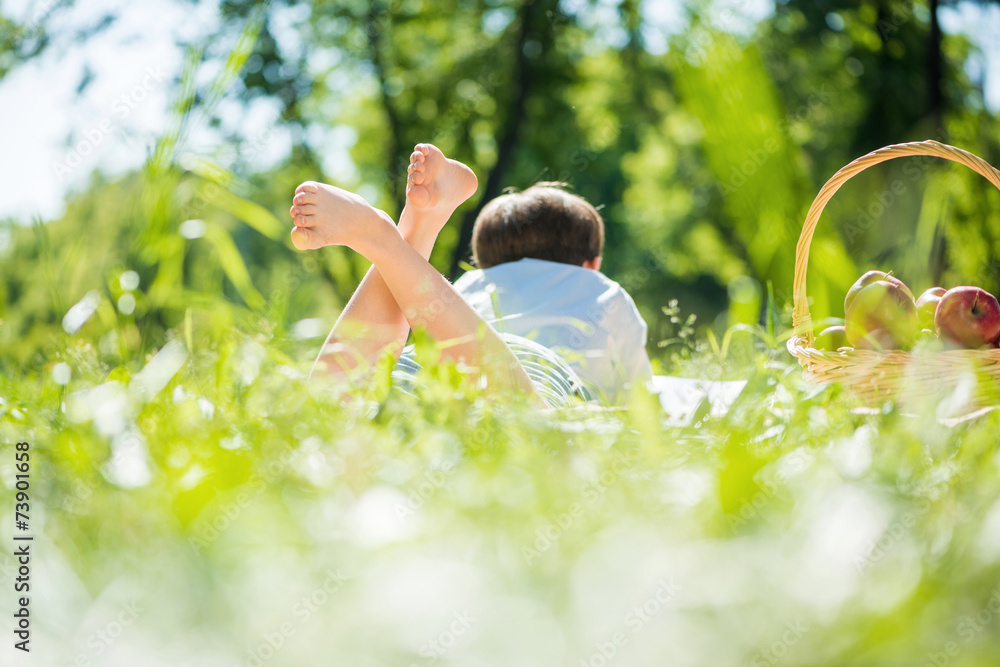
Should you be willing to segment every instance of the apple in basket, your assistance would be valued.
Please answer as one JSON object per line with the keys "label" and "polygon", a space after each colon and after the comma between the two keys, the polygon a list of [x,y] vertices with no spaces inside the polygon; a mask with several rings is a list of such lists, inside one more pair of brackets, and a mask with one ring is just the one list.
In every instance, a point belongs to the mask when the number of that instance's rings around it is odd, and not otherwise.
{"label": "apple in basket", "polygon": [[909,288],[900,280],[891,274],[891,271],[887,273],[879,270],[871,270],[862,275],[847,292],[845,299],[845,313],[859,292],[869,285],[877,281],[886,281],[897,285],[908,295],[911,301],[914,299],[913,295]]}
{"label": "apple in basket", "polygon": [[934,319],[937,307],[942,297],[947,291],[942,287],[932,287],[923,292],[916,300],[915,304],[917,308],[918,316],[921,326],[925,329],[934,329]]}
{"label": "apple in basket", "polygon": [[920,329],[915,304],[910,291],[897,281],[877,280],[859,289],[847,303],[845,322],[847,338],[854,347],[874,349],[909,349],[913,344]]}
{"label": "apple in basket", "polygon": [[935,324],[939,337],[951,346],[974,349],[995,346],[1000,332],[1000,304],[993,295],[978,287],[970,286],[959,286],[949,290],[942,296],[935,315]]}
{"label": "apple in basket", "polygon": [[847,338],[845,325],[834,325],[826,328],[817,336],[814,342],[814,348],[818,350],[835,351],[842,347],[849,347],[850,344]]}

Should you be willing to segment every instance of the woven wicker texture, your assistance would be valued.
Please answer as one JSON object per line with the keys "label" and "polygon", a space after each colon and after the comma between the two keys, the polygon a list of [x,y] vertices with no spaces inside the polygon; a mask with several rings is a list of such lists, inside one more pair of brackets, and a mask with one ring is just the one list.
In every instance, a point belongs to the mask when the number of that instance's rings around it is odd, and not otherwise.
{"label": "woven wicker texture", "polygon": [[852,177],[872,166],[891,159],[909,156],[935,156],[961,163],[980,174],[1000,190],[1000,171],[978,157],[964,150],[930,140],[887,146],[863,156],[846,165],[830,178],[817,195],[808,212],[796,249],[793,299],[794,303],[793,318],[794,334],[787,344],[788,351],[798,359],[808,378],[818,382],[837,381],[853,387],[864,399],[873,401],[892,396],[905,387],[912,393],[924,390],[928,392],[954,388],[964,381],[969,386],[970,401],[980,404],[995,402],[1000,388],[1000,350],[950,350],[934,354],[916,355],[906,351],[892,350],[880,351],[843,348],[834,352],[813,349],[813,327],[807,296],[807,271],[811,241],[823,210],[837,190]]}

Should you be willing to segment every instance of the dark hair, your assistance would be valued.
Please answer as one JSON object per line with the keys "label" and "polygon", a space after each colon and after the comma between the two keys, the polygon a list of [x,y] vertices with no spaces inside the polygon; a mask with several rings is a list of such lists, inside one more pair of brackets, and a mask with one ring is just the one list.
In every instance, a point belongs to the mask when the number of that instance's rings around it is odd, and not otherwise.
{"label": "dark hair", "polygon": [[584,199],[565,190],[566,183],[540,182],[521,192],[509,192],[490,201],[482,210],[476,219],[472,236],[473,257],[478,268],[487,268],[503,263],[531,258],[581,266],[585,262],[601,255],[604,241],[604,223],[598,211]]}

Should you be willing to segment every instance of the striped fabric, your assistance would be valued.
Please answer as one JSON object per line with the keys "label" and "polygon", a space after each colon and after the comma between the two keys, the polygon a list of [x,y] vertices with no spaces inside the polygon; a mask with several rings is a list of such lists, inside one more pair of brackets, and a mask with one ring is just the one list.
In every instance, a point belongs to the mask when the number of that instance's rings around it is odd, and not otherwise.
{"label": "striped fabric", "polygon": [[[570,407],[584,401],[596,401],[596,396],[584,384],[576,374],[558,355],[547,348],[523,337],[501,332],[502,337],[524,368],[538,393],[549,406],[557,408]],[[394,386],[408,394],[416,396],[421,386],[419,375],[422,368],[414,357],[414,345],[409,345],[403,351],[392,372]]]}

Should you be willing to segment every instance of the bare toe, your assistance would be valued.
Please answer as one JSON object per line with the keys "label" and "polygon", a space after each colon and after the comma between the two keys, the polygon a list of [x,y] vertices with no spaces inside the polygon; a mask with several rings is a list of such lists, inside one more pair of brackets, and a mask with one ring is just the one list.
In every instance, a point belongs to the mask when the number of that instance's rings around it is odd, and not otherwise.
{"label": "bare toe", "polygon": [[308,191],[302,191],[295,195],[293,199],[293,204],[299,205],[306,204],[315,204],[318,202],[318,198],[316,194]]}
{"label": "bare toe", "polygon": [[[406,196],[418,207],[426,207],[430,201],[430,194],[427,188],[419,184],[415,183],[407,187]],[[420,175],[422,180],[422,174],[415,174],[415,176]]]}
{"label": "bare toe", "polygon": [[415,151],[419,151],[422,155],[426,156],[429,155],[431,145],[424,143],[420,143],[415,146]]}
{"label": "bare toe", "polygon": [[314,249],[320,247],[316,242],[316,233],[312,230],[299,227],[296,227],[291,230],[291,239],[293,244],[297,249],[302,250]]}
{"label": "bare toe", "polygon": [[319,184],[313,181],[306,181],[301,184],[296,188],[295,193],[298,194],[304,192],[316,194],[319,190]]}
{"label": "bare toe", "polygon": [[412,184],[418,186],[423,184],[425,180],[425,175],[420,171],[415,171],[410,175],[410,180]]}
{"label": "bare toe", "polygon": [[289,211],[291,217],[295,218],[301,216],[316,216],[319,212],[319,206],[312,204],[293,204]]}
{"label": "bare toe", "polygon": [[314,216],[306,216],[301,214],[295,216],[293,221],[296,226],[303,227],[311,227],[315,226],[315,221]]}
{"label": "bare toe", "polygon": [[410,162],[413,163],[421,161],[425,158],[425,154],[419,151],[415,150],[410,156]]}

